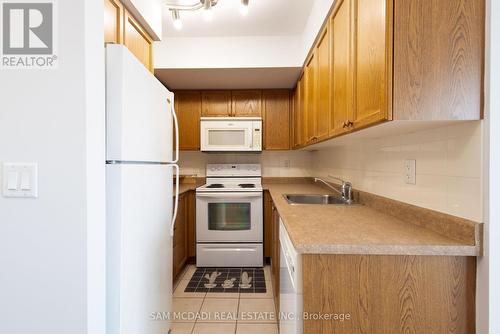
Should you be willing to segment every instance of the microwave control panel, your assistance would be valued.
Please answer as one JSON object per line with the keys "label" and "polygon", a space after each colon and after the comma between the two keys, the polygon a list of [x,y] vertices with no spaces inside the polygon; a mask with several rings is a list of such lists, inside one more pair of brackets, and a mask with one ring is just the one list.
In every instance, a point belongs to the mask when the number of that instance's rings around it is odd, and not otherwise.
{"label": "microwave control panel", "polygon": [[262,148],[262,137],[261,124],[263,124],[259,121],[257,122],[253,122],[253,136],[252,140],[253,144],[252,146],[253,150],[258,151],[260,151]]}

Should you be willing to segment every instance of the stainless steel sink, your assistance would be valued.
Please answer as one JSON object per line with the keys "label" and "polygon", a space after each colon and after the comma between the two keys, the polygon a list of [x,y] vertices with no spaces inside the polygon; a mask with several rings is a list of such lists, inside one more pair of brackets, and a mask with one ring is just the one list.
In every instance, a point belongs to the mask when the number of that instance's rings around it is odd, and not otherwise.
{"label": "stainless steel sink", "polygon": [[339,196],[324,194],[284,194],[283,196],[289,204],[330,204],[343,205],[347,205],[354,204],[348,202],[343,199],[338,197]]}

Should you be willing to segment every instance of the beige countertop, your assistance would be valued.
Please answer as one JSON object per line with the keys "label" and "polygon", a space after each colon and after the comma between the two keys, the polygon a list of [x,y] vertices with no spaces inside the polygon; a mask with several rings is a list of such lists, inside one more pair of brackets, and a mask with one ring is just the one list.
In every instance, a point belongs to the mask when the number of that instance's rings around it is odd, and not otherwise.
{"label": "beige countertop", "polygon": [[324,188],[313,184],[266,184],[265,188],[269,190],[276,208],[297,251],[306,254],[368,254],[391,255],[438,255],[461,256],[479,256],[481,247],[449,238],[430,229],[407,222],[383,212],[364,205],[343,206],[339,205],[291,205],[283,198],[283,194],[290,193],[309,193],[324,194],[329,192]]}
{"label": "beige countertop", "polygon": [[[179,195],[189,191],[197,189],[196,188],[196,184],[192,184],[188,183],[187,184],[183,183],[181,183],[179,187]],[[175,196],[175,186],[174,184],[173,193],[174,198]]]}

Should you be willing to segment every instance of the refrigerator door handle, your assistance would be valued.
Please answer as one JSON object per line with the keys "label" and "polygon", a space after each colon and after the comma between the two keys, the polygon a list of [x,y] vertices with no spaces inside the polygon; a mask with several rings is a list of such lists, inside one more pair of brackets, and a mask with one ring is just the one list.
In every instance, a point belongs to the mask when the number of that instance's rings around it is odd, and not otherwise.
{"label": "refrigerator door handle", "polygon": [[175,151],[174,155],[175,159],[169,163],[175,164],[178,163],[179,159],[179,132],[178,119],[176,114],[174,105],[173,101],[169,98],[166,100],[170,103],[171,107],[171,111],[174,122],[175,132],[175,143],[176,143],[175,147]]}
{"label": "refrigerator door handle", "polygon": [[170,234],[173,238],[174,232],[175,223],[177,216],[178,212],[179,200],[179,186],[180,186],[179,182],[179,178],[180,170],[178,165],[177,164],[173,164],[172,166],[175,170],[176,174],[175,181],[175,199],[174,208],[171,226]]}

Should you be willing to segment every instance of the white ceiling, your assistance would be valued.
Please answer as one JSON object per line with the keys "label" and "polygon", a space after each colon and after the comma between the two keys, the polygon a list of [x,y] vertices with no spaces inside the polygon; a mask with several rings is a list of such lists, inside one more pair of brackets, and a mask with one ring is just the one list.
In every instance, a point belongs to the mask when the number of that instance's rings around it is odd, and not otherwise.
{"label": "white ceiling", "polygon": [[[249,13],[245,17],[240,14],[240,0],[219,0],[217,5],[213,9],[213,22],[206,22],[203,17],[203,10],[191,11],[181,11],[180,14],[183,25],[181,30],[174,30],[170,10],[163,9],[163,37],[194,37],[217,36],[268,36],[297,35],[302,34],[314,3],[314,0],[249,0]],[[171,3],[182,4],[194,4],[199,0],[165,0]]]}

